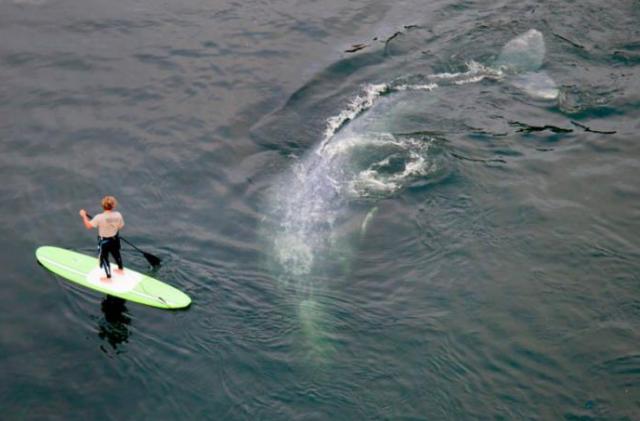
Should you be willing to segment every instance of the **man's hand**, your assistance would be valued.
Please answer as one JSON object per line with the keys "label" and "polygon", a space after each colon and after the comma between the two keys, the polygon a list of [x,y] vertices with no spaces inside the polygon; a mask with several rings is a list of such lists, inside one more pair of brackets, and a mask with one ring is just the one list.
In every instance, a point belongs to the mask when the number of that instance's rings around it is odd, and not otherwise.
{"label": "man's hand", "polygon": [[94,228],[91,224],[87,215],[87,213],[85,209],[81,209],[78,214],[82,217],[84,226],[88,229],[92,229]]}

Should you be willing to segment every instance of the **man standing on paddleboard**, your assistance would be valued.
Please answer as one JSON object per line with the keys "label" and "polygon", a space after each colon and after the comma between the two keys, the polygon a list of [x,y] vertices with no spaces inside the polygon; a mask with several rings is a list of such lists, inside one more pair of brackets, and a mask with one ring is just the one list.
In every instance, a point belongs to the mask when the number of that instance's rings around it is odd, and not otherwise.
{"label": "man standing on paddleboard", "polygon": [[99,261],[101,266],[105,271],[106,277],[101,277],[101,281],[109,281],[111,277],[111,271],[109,259],[109,253],[113,256],[119,268],[114,271],[120,275],[124,274],[123,264],[120,252],[120,245],[119,230],[124,227],[124,220],[120,212],[115,211],[117,204],[117,200],[112,196],[105,196],[102,200],[102,205],[104,212],[97,215],[90,220],[85,209],[81,209],[79,213],[83,220],[84,225],[88,229],[98,228]]}

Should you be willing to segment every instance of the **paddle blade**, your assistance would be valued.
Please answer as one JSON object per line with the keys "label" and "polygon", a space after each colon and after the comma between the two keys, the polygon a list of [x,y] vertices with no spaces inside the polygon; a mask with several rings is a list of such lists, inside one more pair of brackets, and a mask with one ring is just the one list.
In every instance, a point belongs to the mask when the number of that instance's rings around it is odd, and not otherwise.
{"label": "paddle blade", "polygon": [[146,252],[142,252],[144,256],[151,266],[155,267],[159,267],[161,263],[161,259],[154,255],[150,254]]}

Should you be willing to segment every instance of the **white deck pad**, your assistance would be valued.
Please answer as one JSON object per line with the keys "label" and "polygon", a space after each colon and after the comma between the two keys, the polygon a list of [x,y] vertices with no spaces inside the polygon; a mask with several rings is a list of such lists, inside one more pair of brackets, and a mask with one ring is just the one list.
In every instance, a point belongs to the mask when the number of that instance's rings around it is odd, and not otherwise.
{"label": "white deck pad", "polygon": [[109,280],[104,281],[99,278],[106,276],[104,271],[101,267],[96,267],[87,274],[86,281],[100,287],[112,290],[113,292],[124,293],[133,290],[142,279],[142,275],[134,271],[125,269],[123,274],[118,274],[113,266],[111,270],[113,277]]}

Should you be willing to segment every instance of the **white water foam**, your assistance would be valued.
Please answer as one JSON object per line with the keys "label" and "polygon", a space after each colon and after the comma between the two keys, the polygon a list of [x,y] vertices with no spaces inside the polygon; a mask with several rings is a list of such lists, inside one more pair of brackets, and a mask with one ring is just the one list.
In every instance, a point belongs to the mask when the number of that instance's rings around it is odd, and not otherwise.
{"label": "white water foam", "polygon": [[414,84],[405,84],[395,85],[383,83],[384,84],[368,84],[364,86],[362,93],[353,98],[347,106],[338,114],[327,119],[326,126],[323,136],[323,140],[318,149],[319,153],[323,151],[325,146],[344,125],[365,111],[371,108],[382,95],[392,92],[403,91],[430,91],[438,87],[436,83]]}
{"label": "white water foam", "polygon": [[431,91],[437,88],[439,86],[433,82],[428,84],[404,84],[398,85],[393,87],[392,91]]}
{"label": "white water foam", "polygon": [[[317,151],[321,153],[324,151],[326,146],[340,129],[346,124],[362,113],[373,107],[381,96],[392,92],[413,91],[431,91],[438,88],[438,84],[434,82],[415,84],[394,83],[368,84],[363,87],[362,92],[352,99],[343,110],[340,111],[337,115],[329,117],[326,122],[326,127],[323,135],[323,139]],[[486,78],[493,79],[501,79],[504,75],[502,70],[489,67],[473,61],[469,61],[466,65],[468,70],[464,72],[452,73],[447,72],[430,75],[426,77],[431,80],[438,80],[448,83],[459,85],[478,82]]]}
{"label": "white water foam", "polygon": [[[399,139],[389,135],[387,140],[379,139],[375,142],[369,144],[369,146],[375,146],[389,152],[380,159],[372,161],[367,168],[361,170],[354,175],[353,179],[348,182],[348,192],[355,197],[368,197],[382,194],[386,195],[394,193],[403,188],[409,180],[429,174],[436,169],[435,163],[428,159],[428,153],[432,142],[424,139],[403,138]],[[401,168],[397,168],[393,171],[384,171],[385,168],[394,168],[393,160],[401,161]]]}
{"label": "white water foam", "polygon": [[328,118],[323,138],[324,139],[319,149],[322,150],[325,143],[330,140],[343,125],[354,118],[365,110],[369,109],[382,94],[388,91],[389,87],[387,84],[370,84],[365,86],[363,94],[357,96],[349,103],[345,109],[341,111],[338,115]]}
{"label": "white water foam", "polygon": [[472,83],[476,83],[485,79],[485,78],[497,80],[501,79],[504,75],[504,73],[501,69],[497,69],[483,65],[472,60],[466,63],[468,71],[463,72],[450,73],[446,72],[429,75],[428,78],[432,80],[439,80],[458,85],[462,85]]}

